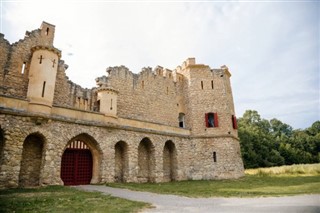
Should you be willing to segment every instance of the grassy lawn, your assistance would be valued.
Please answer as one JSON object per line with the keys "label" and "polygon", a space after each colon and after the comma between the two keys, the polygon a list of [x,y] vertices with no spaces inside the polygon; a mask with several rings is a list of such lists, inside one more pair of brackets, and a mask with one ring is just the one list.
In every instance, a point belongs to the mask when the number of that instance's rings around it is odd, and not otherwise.
{"label": "grassy lawn", "polygon": [[[133,183],[109,183],[108,186],[131,189],[133,190],[146,191],[164,194],[173,194],[191,197],[243,197],[266,196],[276,196],[306,194],[320,194],[320,164],[314,164],[312,165],[301,165],[259,169],[251,170],[246,170],[246,176],[236,180],[187,181],[180,181],[165,183],[147,183],[143,184]],[[50,186],[41,188],[25,189],[10,189],[0,190],[0,212],[110,212],[114,213],[121,212],[137,212],[144,208],[150,207],[150,205],[142,202],[135,202],[106,195],[96,192],[90,192],[80,191],[72,187],[56,186]]]}
{"label": "grassy lawn", "polygon": [[135,202],[123,199],[113,197],[96,192],[84,192],[70,187],[58,186],[50,186],[46,187],[29,189],[12,189],[0,190],[0,212],[110,212],[114,213],[137,212],[143,208],[150,206],[148,204],[140,202]]}
{"label": "grassy lawn", "polygon": [[[277,167],[267,170],[261,169],[257,169],[257,171],[251,170],[247,172],[245,177],[235,180],[222,180],[200,181],[181,181],[166,183],[147,183],[143,184],[131,183],[113,183],[107,184],[108,186],[131,189],[133,190],[146,191],[164,194],[173,194],[191,197],[243,197],[266,196],[278,196],[304,194],[320,194],[320,168],[320,164],[310,165],[315,169],[309,169],[309,165],[303,165],[301,169],[297,169],[297,166],[285,167],[281,169]],[[281,171],[283,172],[274,172],[274,170]]]}

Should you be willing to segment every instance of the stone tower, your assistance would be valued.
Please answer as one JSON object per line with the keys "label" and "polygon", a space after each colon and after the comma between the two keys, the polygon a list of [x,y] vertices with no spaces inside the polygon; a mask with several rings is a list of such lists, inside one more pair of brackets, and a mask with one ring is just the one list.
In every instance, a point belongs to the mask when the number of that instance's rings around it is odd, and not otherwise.
{"label": "stone tower", "polygon": [[194,58],[189,58],[177,69],[178,73],[183,74],[187,80],[187,109],[186,118],[187,124],[191,129],[193,135],[213,136],[224,135],[232,135],[237,137],[237,132],[233,124],[235,116],[234,106],[230,82],[230,77],[231,75],[226,66],[222,66],[221,69],[210,69],[210,67],[206,65],[196,63]]}
{"label": "stone tower", "polygon": [[34,112],[39,112],[47,114],[50,114],[54,96],[54,94],[58,64],[61,54],[60,50],[53,47],[54,26],[43,22],[40,29],[40,36],[43,45],[34,46],[31,50],[32,54],[31,62],[30,63],[29,78],[27,94],[27,97],[29,101],[29,105],[28,110]]}

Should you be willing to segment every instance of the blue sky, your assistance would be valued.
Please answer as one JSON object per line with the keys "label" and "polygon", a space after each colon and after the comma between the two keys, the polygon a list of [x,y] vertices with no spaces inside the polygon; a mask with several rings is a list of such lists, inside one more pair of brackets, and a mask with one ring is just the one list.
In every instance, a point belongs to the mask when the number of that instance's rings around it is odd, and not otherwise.
{"label": "blue sky", "polygon": [[232,1],[190,2],[178,1],[173,2],[149,1],[39,1],[1,1],[1,31],[10,44],[24,37],[25,31],[39,28],[42,21],[56,25],[55,47],[62,50],[62,58],[69,67],[66,73],[72,81],[88,88],[95,86],[95,78],[104,75],[106,67],[124,65],[137,74],[142,67],[159,65],[173,70],[188,57],[195,57],[197,62],[207,64],[214,69],[226,64],[232,73],[231,78],[236,111],[238,118],[242,116],[245,110],[250,109],[257,110],[262,117],[268,119],[277,118],[296,128],[306,128],[320,118],[320,90],[319,86],[320,74],[320,3],[316,1]]}

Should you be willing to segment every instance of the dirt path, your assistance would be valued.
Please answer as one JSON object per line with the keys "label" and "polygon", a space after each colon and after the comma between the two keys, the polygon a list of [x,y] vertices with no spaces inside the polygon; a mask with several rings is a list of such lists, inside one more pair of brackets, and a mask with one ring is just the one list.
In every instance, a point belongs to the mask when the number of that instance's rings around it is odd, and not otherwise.
{"label": "dirt path", "polygon": [[293,213],[320,213],[320,195],[304,195],[284,197],[251,198],[191,198],[173,195],[164,195],[146,192],[141,192],[95,185],[84,185],[75,187],[87,191],[99,191],[114,196],[136,201],[141,201],[149,203],[152,203],[155,208],[143,210],[146,213],[156,212],[189,213],[209,213],[216,212],[227,213],[231,212],[244,213],[269,212]]}

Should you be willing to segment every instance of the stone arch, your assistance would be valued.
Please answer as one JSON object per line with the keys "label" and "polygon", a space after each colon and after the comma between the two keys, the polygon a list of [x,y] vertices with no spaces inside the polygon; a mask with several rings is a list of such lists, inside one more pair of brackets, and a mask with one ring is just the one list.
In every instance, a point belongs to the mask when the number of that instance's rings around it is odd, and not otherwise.
{"label": "stone arch", "polygon": [[42,134],[38,133],[32,133],[27,136],[23,143],[22,157],[21,161],[19,177],[19,186],[22,187],[27,187],[36,186],[40,185],[40,181],[41,167],[43,159],[43,153],[45,141],[45,137]]}
{"label": "stone arch", "polygon": [[170,140],[165,143],[163,151],[163,177],[164,181],[171,181],[176,180],[177,176],[177,153],[175,145],[171,140]]}
{"label": "stone arch", "polygon": [[[63,160],[67,158],[65,158],[65,154],[72,151],[71,149],[74,149],[74,152],[78,152],[75,150],[83,150],[83,152],[87,152],[87,156],[89,159],[91,154],[91,180],[86,184],[93,183],[99,183],[100,179],[100,174],[101,162],[102,152],[100,147],[97,141],[90,135],[86,133],[82,133],[78,135],[69,140],[63,151],[62,155],[61,156],[61,166],[60,170],[62,173],[62,170],[67,168],[63,168]],[[60,176],[62,175],[61,173]],[[73,185],[75,184],[70,184]]]}
{"label": "stone arch", "polygon": [[116,143],[114,149],[115,147],[115,181],[118,182],[126,182],[126,178],[128,174],[128,147],[127,143],[123,141],[120,141]]}
{"label": "stone arch", "polygon": [[4,132],[0,127],[0,172],[1,170],[4,159],[4,149],[5,143],[4,136]]}
{"label": "stone arch", "polygon": [[138,181],[141,182],[154,182],[155,180],[154,174],[155,168],[155,148],[150,139],[148,138],[143,138],[140,142],[140,143],[138,147]]}

